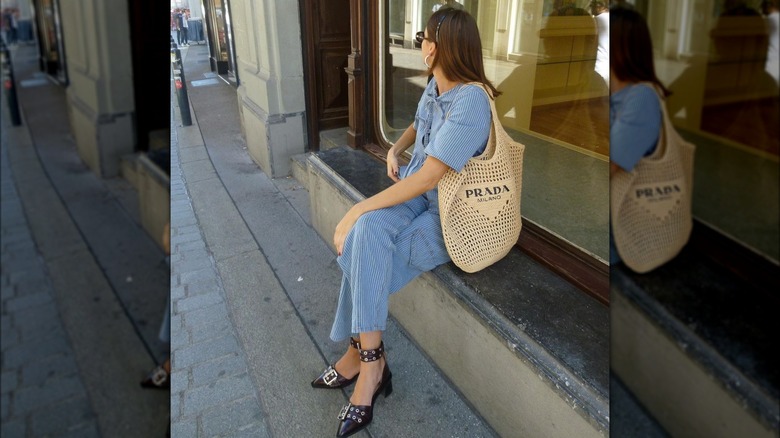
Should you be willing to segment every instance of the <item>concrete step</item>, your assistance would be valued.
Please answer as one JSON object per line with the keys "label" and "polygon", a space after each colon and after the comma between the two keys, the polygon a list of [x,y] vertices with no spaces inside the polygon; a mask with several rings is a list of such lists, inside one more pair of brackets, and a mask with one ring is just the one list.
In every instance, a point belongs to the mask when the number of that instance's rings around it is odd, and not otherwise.
{"label": "concrete step", "polygon": [[119,175],[126,180],[138,191],[140,187],[138,163],[139,154],[134,153],[125,155],[120,158],[120,164]]}
{"label": "concrete step", "polygon": [[[451,264],[445,264],[418,278],[390,300],[390,313],[422,349],[501,436],[526,436],[571,437],[606,436],[609,432],[609,310],[549,271],[517,249],[493,266],[475,274],[465,274]],[[384,165],[363,152],[341,147],[306,156],[306,173],[301,155],[293,159],[293,174],[309,191],[312,224],[325,242],[330,242],[336,224],[354,203],[387,187],[390,182],[385,176]]]}
{"label": "concrete step", "polygon": [[[780,366],[775,335],[780,327],[776,315],[778,304],[776,289],[760,290],[707,257],[690,244],[673,261],[648,274],[637,275],[620,265],[611,268],[612,345],[611,364],[614,372],[652,416],[673,436],[731,437],[736,436],[765,437],[777,436],[780,413],[778,402]],[[777,266],[769,263],[764,274],[777,278]]]}

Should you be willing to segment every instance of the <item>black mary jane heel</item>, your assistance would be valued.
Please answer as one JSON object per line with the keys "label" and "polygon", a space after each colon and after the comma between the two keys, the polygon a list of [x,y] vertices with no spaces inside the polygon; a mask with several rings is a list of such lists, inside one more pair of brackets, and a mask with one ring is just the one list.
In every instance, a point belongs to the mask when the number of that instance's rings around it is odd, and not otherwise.
{"label": "black mary jane heel", "polygon": [[[341,420],[337,434],[337,437],[347,437],[356,433],[368,426],[373,418],[373,407],[379,394],[384,392],[385,397],[389,396],[392,392],[392,375],[386,361],[385,362],[381,380],[372,397],[371,405],[353,405],[349,403],[341,409],[337,419]],[[377,349],[371,350],[359,350],[360,354],[360,360],[364,362],[374,362],[385,356],[384,351],[383,342]]]}
{"label": "black mary jane heel", "polygon": [[[311,386],[315,388],[336,389],[345,387],[350,385],[356,381],[359,373],[348,379],[339,374],[335,369],[335,364],[331,364],[323,373],[311,382]],[[350,338],[350,346],[360,351],[360,343],[353,338]]]}

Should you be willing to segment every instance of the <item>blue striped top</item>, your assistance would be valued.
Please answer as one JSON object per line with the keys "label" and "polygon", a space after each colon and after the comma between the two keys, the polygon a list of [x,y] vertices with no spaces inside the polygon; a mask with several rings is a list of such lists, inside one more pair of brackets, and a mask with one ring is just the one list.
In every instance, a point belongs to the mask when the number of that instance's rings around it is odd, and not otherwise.
{"label": "blue striped top", "polygon": [[[441,95],[438,95],[435,77],[429,82],[420,99],[415,117],[414,127],[417,132],[414,151],[409,164],[400,172],[402,179],[420,170],[427,156],[435,157],[459,173],[470,158],[484,151],[489,136],[491,124],[491,110],[487,95],[480,86],[459,84]],[[430,203],[429,211],[438,214],[438,189],[435,188],[425,194]]]}

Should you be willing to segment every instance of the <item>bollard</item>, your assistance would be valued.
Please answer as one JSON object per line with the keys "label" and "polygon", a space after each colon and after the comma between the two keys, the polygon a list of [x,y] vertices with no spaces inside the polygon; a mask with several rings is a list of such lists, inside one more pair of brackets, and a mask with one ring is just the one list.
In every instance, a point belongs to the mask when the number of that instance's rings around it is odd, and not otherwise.
{"label": "bollard", "polygon": [[178,102],[180,109],[182,122],[183,126],[188,126],[192,125],[191,117],[188,100],[188,96],[185,76],[184,73],[180,50],[172,47],[171,52],[171,58],[173,66],[173,70],[174,80]]}
{"label": "bollard", "polygon": [[3,86],[6,91],[11,120],[13,126],[20,126],[22,122],[17,96],[10,53],[7,47],[3,41],[0,41],[0,56],[2,56],[1,64],[3,81]]}

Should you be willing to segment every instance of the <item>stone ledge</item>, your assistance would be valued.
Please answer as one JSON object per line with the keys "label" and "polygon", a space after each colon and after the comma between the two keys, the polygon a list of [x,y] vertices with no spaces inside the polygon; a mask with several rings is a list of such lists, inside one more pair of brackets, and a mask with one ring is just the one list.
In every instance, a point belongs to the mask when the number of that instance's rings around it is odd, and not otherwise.
{"label": "stone ledge", "polygon": [[161,248],[165,247],[163,240],[163,233],[165,225],[170,222],[170,177],[144,154],[140,154],[136,163],[139,200],[142,226],[145,230]]}
{"label": "stone ledge", "polygon": [[777,327],[775,298],[748,285],[733,273],[710,261],[689,245],[674,260],[650,273],[642,275],[631,273],[623,264],[611,268],[612,326],[612,369],[663,427],[673,435],[722,436],[777,436],[780,413],[778,401],[778,358],[774,342]]}
{"label": "stone ledge", "polygon": [[[415,280],[402,291],[391,298],[390,311],[410,335],[490,424],[502,435],[543,436],[606,436],[609,428],[608,375],[609,345],[609,310],[550,272],[518,249],[495,265],[479,273],[466,274],[450,264],[443,265]],[[308,180],[313,226],[328,243],[336,224],[351,205],[389,185],[391,181],[384,175],[384,165],[363,152],[343,147],[308,156]]]}

